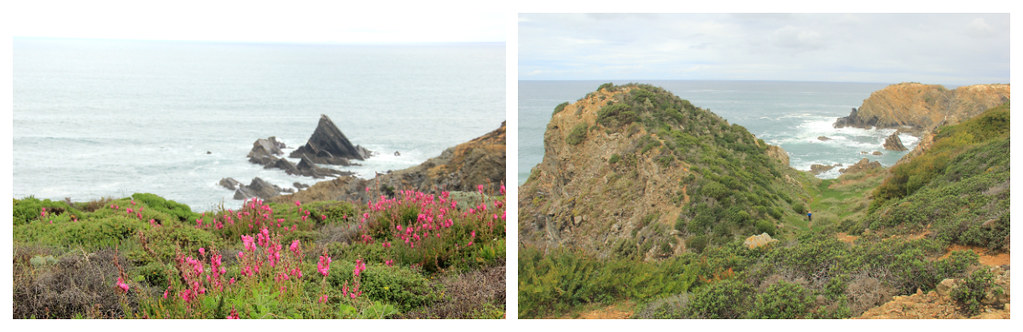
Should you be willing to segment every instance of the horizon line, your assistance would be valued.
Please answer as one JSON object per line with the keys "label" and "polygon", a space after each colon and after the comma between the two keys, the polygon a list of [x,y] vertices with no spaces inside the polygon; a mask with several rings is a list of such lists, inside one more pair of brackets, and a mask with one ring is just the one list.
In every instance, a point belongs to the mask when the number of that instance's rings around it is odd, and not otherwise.
{"label": "horizon line", "polygon": [[132,38],[104,37],[79,37],[57,36],[23,36],[12,36],[12,39],[32,39],[98,41],[119,41],[142,42],[174,42],[195,43],[228,44],[298,45],[323,46],[389,46],[442,45],[451,45],[455,44],[462,45],[470,44],[481,45],[499,45],[506,46],[506,41],[405,41],[371,42],[329,41],[290,41],[236,40],[217,40],[195,39],[154,39]]}

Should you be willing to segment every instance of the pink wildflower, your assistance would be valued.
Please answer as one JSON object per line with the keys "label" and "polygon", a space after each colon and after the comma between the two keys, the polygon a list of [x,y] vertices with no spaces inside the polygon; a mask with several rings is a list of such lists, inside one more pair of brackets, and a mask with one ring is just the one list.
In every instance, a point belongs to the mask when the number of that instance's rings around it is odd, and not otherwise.
{"label": "pink wildflower", "polygon": [[298,207],[302,206],[301,205],[301,202],[299,201],[295,201],[295,205]]}
{"label": "pink wildflower", "polygon": [[45,217],[46,215],[46,208],[44,207],[42,208],[41,209],[41,217]]}
{"label": "pink wildflower", "polygon": [[203,256],[205,255],[205,250],[202,246],[198,251],[199,251],[200,255]]}
{"label": "pink wildflower", "polygon": [[290,246],[290,250],[297,255],[299,254],[299,247],[300,241],[298,240],[294,240]]}
{"label": "pink wildflower", "polygon": [[118,277],[117,284],[117,285],[123,292],[127,292],[129,289],[129,285],[125,283],[121,277]]}
{"label": "pink wildflower", "polygon": [[318,272],[319,272],[324,276],[328,276],[331,261],[332,261],[330,257],[325,255],[321,255],[319,260],[318,267]]}
{"label": "pink wildflower", "polygon": [[227,315],[226,319],[240,319],[236,310],[233,306],[232,309],[228,316]]}

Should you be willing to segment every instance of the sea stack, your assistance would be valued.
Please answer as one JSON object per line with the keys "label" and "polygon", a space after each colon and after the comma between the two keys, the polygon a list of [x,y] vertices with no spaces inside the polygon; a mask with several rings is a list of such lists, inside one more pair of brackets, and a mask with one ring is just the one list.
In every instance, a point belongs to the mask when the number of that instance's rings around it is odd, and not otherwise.
{"label": "sea stack", "polygon": [[895,151],[906,151],[908,150],[904,145],[898,135],[898,132],[897,132],[887,137],[883,145],[884,149]]}
{"label": "sea stack", "polygon": [[321,115],[318,125],[314,132],[306,144],[299,147],[289,155],[292,158],[308,158],[308,160],[315,163],[339,165],[352,165],[350,159],[363,160],[368,158],[372,152],[360,146],[353,145],[329,118],[325,115]]}

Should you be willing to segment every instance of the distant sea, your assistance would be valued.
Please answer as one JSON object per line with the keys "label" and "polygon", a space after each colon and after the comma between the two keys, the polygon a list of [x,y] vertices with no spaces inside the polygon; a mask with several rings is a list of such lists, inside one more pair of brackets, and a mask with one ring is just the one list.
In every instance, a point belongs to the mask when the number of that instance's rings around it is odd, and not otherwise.
{"label": "distant sea", "polygon": [[[840,117],[848,116],[852,108],[859,107],[872,92],[886,87],[888,83],[783,82],[777,81],[610,81],[618,85],[634,82],[650,84],[661,87],[701,108],[714,112],[733,124],[741,125],[758,137],[773,145],[779,145],[789,153],[791,167],[801,170],[809,170],[812,164],[830,165],[840,163],[847,167],[864,158],[890,166],[908,152],[885,151],[882,146],[886,137],[893,133],[895,129],[881,129],[833,128],[832,124]],[[543,133],[556,105],[566,101],[574,102],[608,81],[519,81],[519,169],[518,180],[520,185],[526,181],[532,168],[543,159]],[[913,136],[900,133],[900,139],[911,150],[919,140]],[[840,175],[837,168],[818,176],[822,178],[834,178]],[[883,152],[881,156],[872,155],[873,150]],[[821,141],[818,136],[826,136],[831,140]]]}
{"label": "distant sea", "polygon": [[352,142],[379,153],[356,167],[337,168],[356,172],[361,177],[416,165],[452,146],[494,130],[505,120],[505,53],[504,44],[432,44],[365,46],[61,39],[15,38],[13,42],[13,196],[80,201],[150,192],[186,204],[199,211],[209,211],[223,203],[226,207],[239,206],[232,192],[216,185],[222,177],[232,177],[246,183],[257,176],[287,189],[295,182],[310,184],[319,181],[248,163],[246,156],[256,139],[274,136],[288,145],[287,153],[308,141],[322,113],[327,115]]}

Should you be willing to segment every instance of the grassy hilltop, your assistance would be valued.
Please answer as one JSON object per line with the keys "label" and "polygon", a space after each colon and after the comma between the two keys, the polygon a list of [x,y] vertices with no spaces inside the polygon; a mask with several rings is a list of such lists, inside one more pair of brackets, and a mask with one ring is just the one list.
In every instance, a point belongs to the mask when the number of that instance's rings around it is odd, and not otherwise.
{"label": "grassy hilltop", "polygon": [[[978,253],[1007,255],[1009,222],[1008,197],[1008,103],[956,125],[937,128],[931,141],[893,168],[846,174],[835,180],[821,180],[789,168],[776,151],[744,130],[659,88],[646,85],[605,86],[575,103],[558,105],[545,136],[546,156],[520,190],[519,318],[590,317],[590,310],[627,313],[619,317],[648,318],[733,318],[970,317],[987,310],[996,312],[1008,302],[1007,271],[980,264]],[[766,232],[774,238],[760,246],[744,244],[747,237]],[[881,306],[901,294],[899,309]],[[804,218],[807,208],[815,212],[812,224]]]}

